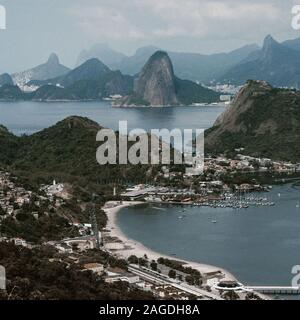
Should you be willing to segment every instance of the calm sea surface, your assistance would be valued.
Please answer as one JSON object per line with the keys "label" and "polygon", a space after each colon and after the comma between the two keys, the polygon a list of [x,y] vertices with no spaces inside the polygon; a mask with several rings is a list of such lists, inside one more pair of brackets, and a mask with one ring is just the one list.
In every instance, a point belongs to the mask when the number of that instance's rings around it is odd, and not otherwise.
{"label": "calm sea surface", "polygon": [[181,107],[159,108],[112,108],[108,102],[71,102],[59,103],[53,102],[49,103],[27,102],[8,102],[10,103],[0,102],[0,124],[6,126],[9,130],[18,135],[25,134],[30,134],[48,127],[69,116],[75,115],[87,117],[97,122],[101,125],[115,130],[118,129],[118,120],[127,120],[129,130],[139,128],[148,131],[152,129],[172,129],[176,128],[183,129],[205,129],[211,126],[217,117],[224,109],[224,107]]}

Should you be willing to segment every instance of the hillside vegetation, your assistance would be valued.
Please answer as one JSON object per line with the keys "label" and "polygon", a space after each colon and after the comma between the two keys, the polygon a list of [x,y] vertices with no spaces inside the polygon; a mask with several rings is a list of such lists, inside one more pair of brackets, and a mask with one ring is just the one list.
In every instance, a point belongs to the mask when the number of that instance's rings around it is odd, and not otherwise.
{"label": "hillside vegetation", "polygon": [[246,148],[242,153],[260,157],[265,157],[277,160],[283,160],[296,162],[300,161],[300,92],[293,90],[280,89],[274,88],[264,81],[248,81],[246,85],[242,88],[230,107],[218,118],[213,127],[206,131],[206,152],[211,153],[216,153],[231,152],[238,148]]}

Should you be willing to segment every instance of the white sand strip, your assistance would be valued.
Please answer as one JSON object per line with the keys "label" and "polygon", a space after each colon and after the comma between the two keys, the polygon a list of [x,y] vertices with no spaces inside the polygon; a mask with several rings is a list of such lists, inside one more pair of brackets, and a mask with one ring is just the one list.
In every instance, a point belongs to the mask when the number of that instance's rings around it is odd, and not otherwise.
{"label": "white sand strip", "polygon": [[[111,250],[112,248],[112,243],[106,243],[105,245],[106,249],[113,252],[118,257],[127,259],[129,256],[134,255],[138,257],[142,257],[146,254],[149,260],[156,260],[161,257],[166,258],[172,260],[183,261],[186,267],[189,266],[197,270],[201,273],[209,273],[220,272],[223,274],[223,278],[227,280],[237,280],[232,274],[225,270],[221,268],[209,265],[188,261],[165,255],[165,254],[158,253],[146,247],[142,244],[138,242],[127,237],[118,226],[116,222],[116,217],[118,212],[122,209],[131,206],[141,204],[144,202],[134,202],[136,201],[127,202],[123,201],[122,204],[115,202],[108,202],[103,209],[106,213],[108,218],[108,221],[106,229],[110,232],[110,236],[117,238],[123,243],[122,248],[117,248],[117,245],[115,250]],[[114,206],[109,208],[108,206]]]}

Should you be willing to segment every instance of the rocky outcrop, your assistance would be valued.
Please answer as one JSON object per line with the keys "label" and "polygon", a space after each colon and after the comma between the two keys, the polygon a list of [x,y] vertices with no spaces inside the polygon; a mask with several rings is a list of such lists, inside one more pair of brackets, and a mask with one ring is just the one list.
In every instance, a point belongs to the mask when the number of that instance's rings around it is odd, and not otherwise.
{"label": "rocky outcrop", "polygon": [[244,153],[250,155],[269,158],[276,160],[300,161],[300,93],[294,90],[280,89],[274,88],[264,81],[248,81],[246,85],[241,89],[232,103],[216,121],[213,127],[206,131],[205,145],[207,153],[217,154],[227,152],[231,153],[240,148],[245,148]]}
{"label": "rocky outcrop", "polygon": [[215,120],[214,126],[219,128],[220,132],[224,131],[237,132],[243,127],[243,123],[238,123],[238,118],[250,109],[253,103],[253,99],[264,95],[273,88],[266,82],[264,81],[248,81],[246,85],[241,89],[234,99],[230,107],[229,107]]}
{"label": "rocky outcrop", "polygon": [[179,104],[176,94],[175,87],[175,78],[172,63],[167,53],[161,51],[157,51],[156,53],[151,56],[149,60],[143,68],[138,77],[134,85],[134,93],[135,97],[140,98],[144,101],[148,103],[152,106],[164,106],[175,105]]}
{"label": "rocky outcrop", "polygon": [[0,86],[7,85],[13,85],[13,81],[10,75],[6,73],[2,74],[0,76]]}
{"label": "rocky outcrop", "polygon": [[32,80],[44,80],[53,78],[61,76],[66,73],[70,71],[70,69],[61,64],[60,64],[58,56],[53,52],[49,57],[46,63],[40,65],[31,69],[22,72],[16,73],[12,75],[14,82],[17,86],[18,85],[22,90],[26,84]]}
{"label": "rocky outcrop", "polygon": [[167,53],[162,51],[158,51],[152,55],[135,80],[133,94],[119,101],[114,105],[119,106],[154,106],[152,107],[163,106],[190,105],[199,102],[214,102],[219,101],[219,94],[193,82],[188,80],[181,80],[175,76],[172,63]]}

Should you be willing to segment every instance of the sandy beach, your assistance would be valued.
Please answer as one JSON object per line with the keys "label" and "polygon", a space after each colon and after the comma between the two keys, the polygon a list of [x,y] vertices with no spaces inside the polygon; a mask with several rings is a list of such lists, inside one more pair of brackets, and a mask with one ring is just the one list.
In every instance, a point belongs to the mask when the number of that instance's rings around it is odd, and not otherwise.
{"label": "sandy beach", "polygon": [[138,242],[127,237],[118,226],[116,222],[116,218],[119,211],[124,208],[135,205],[141,204],[144,202],[128,202],[124,201],[121,203],[111,202],[107,202],[103,208],[108,218],[107,226],[106,227],[107,233],[110,237],[119,239],[119,242],[114,241],[105,243],[105,248],[112,253],[118,257],[127,259],[129,256],[134,255],[138,257],[142,257],[146,254],[149,260],[156,260],[161,257],[162,257],[183,262],[186,267],[190,266],[191,267],[198,270],[202,274],[208,274],[220,272],[222,279],[231,280],[237,280],[232,274],[227,271],[223,269],[218,267],[185,260],[175,257],[168,256],[161,253],[156,252],[146,247],[142,244]]}

